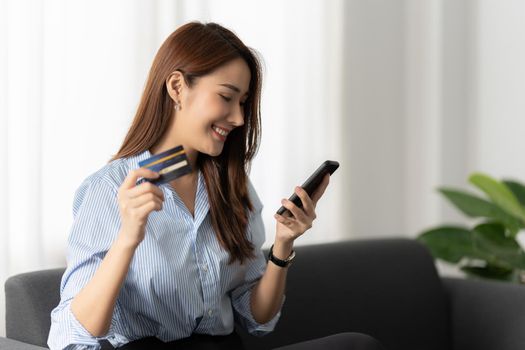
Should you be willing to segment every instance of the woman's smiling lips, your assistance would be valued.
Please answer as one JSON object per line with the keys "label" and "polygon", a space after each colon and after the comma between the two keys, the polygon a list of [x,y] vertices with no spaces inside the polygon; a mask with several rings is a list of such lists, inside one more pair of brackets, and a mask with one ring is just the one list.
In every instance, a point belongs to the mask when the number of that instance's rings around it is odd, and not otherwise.
{"label": "woman's smiling lips", "polygon": [[227,128],[220,127],[216,125],[212,125],[211,129],[213,130],[213,133],[219,140],[224,141],[225,141],[227,136],[230,131],[231,130],[225,129]]}

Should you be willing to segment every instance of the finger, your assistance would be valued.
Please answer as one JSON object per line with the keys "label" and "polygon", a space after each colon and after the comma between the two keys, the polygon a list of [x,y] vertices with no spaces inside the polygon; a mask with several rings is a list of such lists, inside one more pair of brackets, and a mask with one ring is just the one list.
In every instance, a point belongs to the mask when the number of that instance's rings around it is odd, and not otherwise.
{"label": "finger", "polygon": [[134,198],[149,192],[153,193],[163,200],[164,200],[164,194],[162,190],[157,186],[153,184],[148,182],[143,183],[128,190],[127,189],[127,194],[128,198]]}
{"label": "finger", "polygon": [[149,202],[133,210],[136,211],[136,215],[142,218],[144,218],[148,215],[153,211],[157,211],[161,210],[161,208],[158,203],[154,202]]}
{"label": "finger", "polygon": [[325,191],[329,183],[330,179],[330,175],[328,174],[326,174],[321,183],[318,187],[314,192],[311,197],[312,200],[316,205],[318,201],[321,198]]}
{"label": "finger", "polygon": [[131,208],[138,208],[147,203],[152,201],[157,203],[161,205],[162,208],[162,205],[163,201],[153,193],[146,193],[142,195],[132,199],[128,201],[128,206]]}
{"label": "finger", "polygon": [[276,213],[275,215],[274,213],[274,218],[279,222],[289,227],[295,223],[296,222],[294,218],[293,220],[293,217],[286,217],[282,215]]}
{"label": "finger", "polygon": [[156,178],[160,175],[158,173],[146,168],[136,168],[138,169],[131,170],[126,177],[122,185],[124,189],[128,189],[132,188],[136,186],[136,182],[139,177],[150,178]]}
{"label": "finger", "polygon": [[309,216],[314,218],[315,220],[315,205],[306,191],[301,187],[297,186],[295,189],[295,193],[298,195],[301,200],[303,207],[304,212]]}
{"label": "finger", "polygon": [[281,202],[284,207],[287,208],[298,221],[304,221],[308,220],[308,217],[307,219],[306,214],[302,209],[298,207],[291,201],[287,199],[283,198]]}

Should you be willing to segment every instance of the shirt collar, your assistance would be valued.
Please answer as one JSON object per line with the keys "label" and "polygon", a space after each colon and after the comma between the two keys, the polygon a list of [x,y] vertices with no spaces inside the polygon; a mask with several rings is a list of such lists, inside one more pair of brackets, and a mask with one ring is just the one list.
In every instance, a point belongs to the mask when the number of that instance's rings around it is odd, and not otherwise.
{"label": "shirt collar", "polygon": [[197,169],[198,173],[198,182],[196,195],[194,215],[195,219],[194,219],[196,227],[199,227],[202,222],[205,218],[208,212],[209,208],[209,204],[206,183],[202,171],[199,169]]}

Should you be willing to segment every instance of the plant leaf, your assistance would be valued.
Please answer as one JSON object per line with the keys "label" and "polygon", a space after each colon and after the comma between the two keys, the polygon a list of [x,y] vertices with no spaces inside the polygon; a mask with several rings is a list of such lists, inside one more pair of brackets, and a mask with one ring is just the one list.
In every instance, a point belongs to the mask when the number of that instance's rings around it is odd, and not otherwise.
{"label": "plant leaf", "polygon": [[434,257],[453,263],[458,263],[463,257],[482,258],[475,249],[472,239],[472,232],[468,229],[462,227],[452,226],[443,226],[428,230],[420,234],[416,239],[428,247]]}
{"label": "plant leaf", "polygon": [[501,223],[495,222],[488,222],[476,226],[473,230],[473,241],[476,249],[489,259],[487,259],[488,263],[495,264],[499,266],[514,269],[525,269],[525,255],[520,247],[514,239],[505,235],[505,228]]}
{"label": "plant leaf", "polygon": [[525,186],[520,183],[516,181],[508,180],[503,180],[502,182],[508,187],[518,200],[522,206],[525,206]]}
{"label": "plant leaf", "polygon": [[515,271],[511,269],[502,268],[497,266],[492,265],[488,265],[483,267],[473,266],[463,266],[459,268],[465,272],[469,275],[483,278],[488,279],[492,279],[506,281],[515,281],[516,279],[515,275]]}
{"label": "plant leaf", "polygon": [[495,206],[487,200],[480,198],[466,192],[460,190],[456,190],[442,187],[437,190],[441,193],[459,209],[468,216],[473,217],[491,217],[493,213],[493,209]]}
{"label": "plant leaf", "polygon": [[525,211],[517,199],[508,187],[504,184],[487,175],[479,173],[474,173],[469,177],[469,181],[486,193],[493,202],[509,214],[515,216],[525,222]]}
{"label": "plant leaf", "polygon": [[523,227],[523,223],[518,219],[513,216],[508,214],[496,205],[486,200],[464,191],[447,188],[442,187],[438,189],[447,199],[466,215],[470,217],[488,217],[502,222],[509,230],[512,236],[515,236],[519,229]]}

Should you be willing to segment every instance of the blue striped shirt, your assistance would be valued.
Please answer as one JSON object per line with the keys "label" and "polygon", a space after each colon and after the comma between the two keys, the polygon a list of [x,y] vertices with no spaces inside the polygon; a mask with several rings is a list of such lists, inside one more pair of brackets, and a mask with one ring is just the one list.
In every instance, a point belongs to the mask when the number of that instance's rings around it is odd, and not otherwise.
{"label": "blue striped shirt", "polygon": [[198,170],[198,183],[193,217],[172,186],[168,184],[160,185],[165,197],[162,211],[152,211],[148,218],[145,237],[136,250],[124,282],[117,299],[108,334],[102,337],[93,337],[72,314],[70,306],[73,298],[91,279],[119,233],[120,217],[117,196],[118,190],[130,170],[138,168],[138,162],[151,156],[148,149],[137,155],[112,161],[85,179],[75,193],[73,208],[73,222],[68,237],[67,267],[60,284],[60,303],[51,311],[51,327],[48,339],[49,349],[100,349],[98,340],[107,339],[115,348],[134,340],[149,336],[154,336],[166,342],[188,337],[193,333],[224,335],[232,333],[235,320],[251,334],[262,336],[273,330],[280,316],[280,312],[266,324],[258,324],[251,315],[250,298],[252,288],[259,280],[266,269],[266,261],[261,250],[265,235],[261,212],[263,206],[252,184],[248,183],[249,194],[255,209],[250,213],[247,237],[255,246],[256,257],[241,265],[237,262],[228,266],[229,253],[220,246],[211,223],[206,185],[202,172]]}

